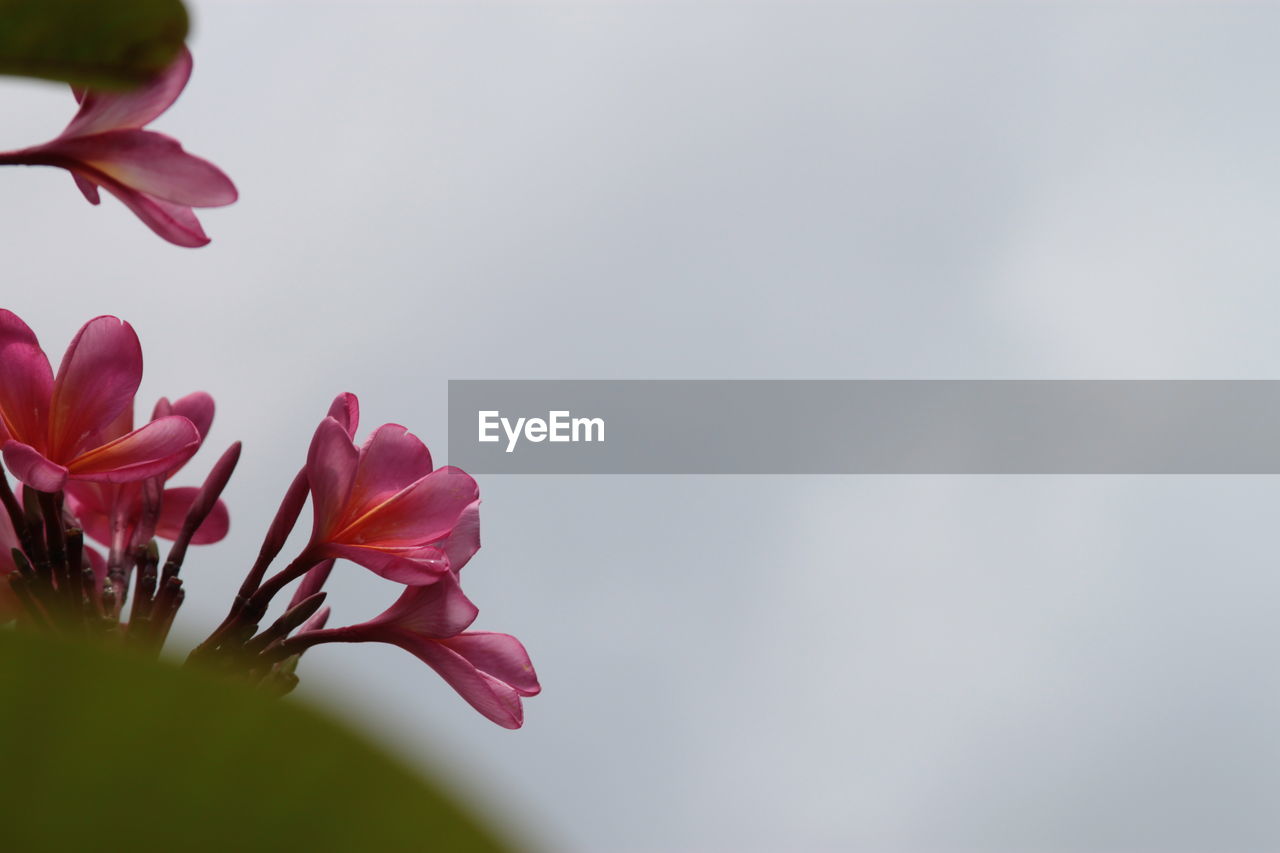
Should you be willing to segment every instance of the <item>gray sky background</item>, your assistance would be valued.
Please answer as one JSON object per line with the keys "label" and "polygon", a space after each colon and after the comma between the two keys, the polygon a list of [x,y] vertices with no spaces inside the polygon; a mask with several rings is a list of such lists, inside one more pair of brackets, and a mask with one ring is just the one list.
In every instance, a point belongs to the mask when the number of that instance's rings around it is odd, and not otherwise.
{"label": "gray sky background", "polygon": [[[1273,103],[1279,11],[1260,4],[515,4],[195,3],[195,76],[180,102],[154,126],[225,168],[243,193],[238,205],[201,215],[214,244],[193,252],[164,245],[112,199],[90,208],[64,174],[45,169],[0,170],[3,297],[57,354],[85,318],[113,312],[136,325],[148,360],[143,398],[207,389],[220,403],[211,443],[245,440],[228,542],[192,555],[179,631],[196,639],[221,616],[328,400],[340,390],[360,394],[367,429],[387,420],[409,425],[443,461],[447,378],[1279,378],[1279,125]],[[1279,481],[1266,477],[490,477],[481,480],[485,548],[466,571],[483,628],[513,632],[528,644],[545,686],[517,734],[483,721],[417,660],[392,647],[321,648],[306,656],[303,689],[414,761],[433,761],[547,850],[1237,851],[1280,848],[1279,625]],[[54,136],[74,110],[70,94],[54,84],[0,82],[0,145],[13,148]],[[367,619],[395,596],[390,585],[351,565],[337,572],[332,600],[338,623]]]}

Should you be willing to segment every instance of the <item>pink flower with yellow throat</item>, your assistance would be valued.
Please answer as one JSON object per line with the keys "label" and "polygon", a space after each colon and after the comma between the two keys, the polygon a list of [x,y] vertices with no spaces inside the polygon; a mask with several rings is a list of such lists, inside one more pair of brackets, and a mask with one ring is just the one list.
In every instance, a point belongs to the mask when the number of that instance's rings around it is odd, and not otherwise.
{"label": "pink flower with yellow throat", "polygon": [[0,383],[0,453],[10,472],[23,484],[47,494],[61,491],[70,480],[104,483],[128,483],[164,474],[188,459],[199,445],[200,432],[188,418],[178,415],[162,416],[135,430],[120,430],[117,420],[132,403],[142,376],[142,352],[136,335],[129,324],[108,315],[86,322],[68,347],[56,375],[32,330],[11,311],[0,309],[0,359],[4,381]]}

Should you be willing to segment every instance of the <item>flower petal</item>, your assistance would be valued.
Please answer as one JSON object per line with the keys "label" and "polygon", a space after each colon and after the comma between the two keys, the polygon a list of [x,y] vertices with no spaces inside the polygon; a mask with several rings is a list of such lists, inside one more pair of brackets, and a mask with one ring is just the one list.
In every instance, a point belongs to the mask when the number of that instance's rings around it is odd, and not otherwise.
{"label": "flower petal", "polygon": [[14,313],[0,308],[0,363],[3,367],[3,380],[0,384],[0,432],[22,442],[32,442],[43,447],[47,439],[47,419],[54,381],[50,364],[31,329]]}
{"label": "flower petal", "polygon": [[[187,514],[190,509],[199,490],[195,487],[178,487],[164,490],[160,513],[155,533],[159,537],[171,540],[176,539],[181,530]],[[223,500],[218,500],[206,518],[197,529],[191,540],[191,544],[197,545],[214,543],[224,539],[229,530],[229,512]]]}
{"label": "flower petal", "polygon": [[317,428],[310,446],[306,466],[308,482],[312,496],[314,512],[313,538],[322,542],[329,538],[329,533],[340,523],[355,476],[358,459],[358,453],[344,427],[334,417],[326,417]]}
{"label": "flower petal", "polygon": [[52,459],[67,460],[80,453],[112,423],[126,406],[130,406],[142,376],[142,355],[139,340],[130,325],[112,316],[103,316],[91,320],[82,327],[67,349],[54,382],[50,410],[49,442]]}
{"label": "flower petal", "polygon": [[183,416],[192,421],[200,435],[200,441],[191,447],[186,457],[179,460],[167,473],[168,478],[174,476],[198,450],[207,435],[214,416],[214,402],[211,396],[204,392],[196,392],[171,403],[167,398],[161,398],[153,409],[151,420],[171,415]]}
{"label": "flower petal", "polygon": [[326,606],[322,608],[309,619],[298,629],[298,633],[303,633],[317,631],[323,629],[331,614],[331,608]]}
{"label": "flower petal", "polygon": [[448,536],[436,546],[443,550],[448,558],[450,570],[456,573],[467,564],[481,546],[480,539],[479,498],[465,508]]}
{"label": "flower petal", "polygon": [[359,424],[359,405],[357,396],[349,392],[344,392],[336,397],[332,403],[328,412],[328,416],[333,418],[344,427],[349,437],[353,440]]}
{"label": "flower petal", "polygon": [[167,241],[179,246],[193,248],[204,246],[210,242],[191,208],[154,198],[126,187],[119,183],[101,176],[101,185],[124,204],[155,233]]}
{"label": "flower petal", "polygon": [[3,445],[3,459],[10,472],[21,482],[39,491],[54,493],[63,488],[68,476],[68,469],[51,461],[29,445],[11,439]]}
{"label": "flower petal", "polygon": [[114,93],[89,90],[76,93],[81,107],[60,137],[81,136],[115,129],[141,127],[159,116],[175,101],[187,84],[192,70],[192,58],[185,46],[171,65],[155,78],[142,86],[123,93]]}
{"label": "flower petal", "polygon": [[541,688],[526,649],[518,639],[511,635],[491,632],[470,632],[441,640],[444,645],[461,655],[481,671],[511,686],[523,696],[537,695]]}
{"label": "flower petal", "polygon": [[448,574],[448,562],[443,552],[431,547],[393,551],[357,545],[328,543],[322,546],[322,552],[327,556],[343,558],[369,569],[377,574],[390,580],[410,586],[433,584]]}
{"label": "flower petal", "polygon": [[216,207],[233,203],[238,195],[233,183],[220,169],[203,159],[187,153],[176,139],[151,131],[129,129],[112,131],[84,137],[74,137],[48,144],[44,149],[47,155],[67,158],[87,166],[93,172],[92,181],[100,182],[98,173],[131,189],[176,204],[197,207]]}
{"label": "flower petal", "polygon": [[478,498],[478,486],[469,475],[457,468],[445,467],[428,474],[348,524],[333,540],[356,543],[376,543],[386,546],[408,546],[440,540],[449,535],[467,506]]}
{"label": "flower petal", "polygon": [[538,683],[538,676],[524,644],[510,634],[498,634],[493,631],[469,631],[439,641],[469,661],[479,670],[511,686],[521,695],[537,695],[543,691],[543,685]]}
{"label": "flower petal", "polygon": [[408,587],[393,605],[369,623],[394,627],[438,639],[457,636],[474,622],[479,610],[464,594],[459,583],[452,574],[446,574],[436,583],[426,586]]}
{"label": "flower petal", "polygon": [[[203,439],[208,433],[214,418],[215,410],[215,402],[211,395],[205,392],[193,392],[171,403],[167,414],[177,415],[185,417],[193,423]],[[161,415],[153,414],[153,419]]]}
{"label": "flower petal", "polygon": [[67,466],[73,478],[98,482],[124,483],[164,474],[190,454],[190,448],[199,443],[199,434],[193,424],[184,417],[172,416],[155,420],[124,436],[87,452],[72,460]]}
{"label": "flower petal", "polygon": [[113,440],[133,431],[133,400],[121,410],[121,412],[95,437],[98,441],[103,442]]}
{"label": "flower petal", "polygon": [[[79,522],[86,535],[106,545],[110,546],[112,538],[109,500],[120,502],[122,498],[126,501],[124,511],[131,519],[136,517],[136,503],[139,499],[139,494],[133,486],[117,486],[75,481],[68,481],[65,487],[65,497],[68,506]],[[108,490],[129,488],[130,495],[113,494],[109,499]]]}
{"label": "flower petal", "polygon": [[443,642],[405,631],[392,629],[379,638],[405,649],[429,665],[473,707],[488,719],[508,729],[519,729],[523,722],[523,709],[518,691],[496,678],[480,671],[461,654],[448,646]]}
{"label": "flower petal", "polygon": [[401,425],[387,424],[378,428],[360,450],[356,474],[348,502],[349,514],[360,515],[431,472],[432,464],[430,453],[424,443]]}
{"label": "flower petal", "polygon": [[72,171],[71,174],[77,187],[88,201],[93,205],[100,205],[100,196],[97,185],[77,172]]}

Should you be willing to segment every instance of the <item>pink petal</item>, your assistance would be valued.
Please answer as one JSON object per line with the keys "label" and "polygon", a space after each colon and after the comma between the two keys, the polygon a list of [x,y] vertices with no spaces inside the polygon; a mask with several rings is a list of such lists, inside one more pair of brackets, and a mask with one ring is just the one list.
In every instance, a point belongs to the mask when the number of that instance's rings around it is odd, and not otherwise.
{"label": "pink petal", "polygon": [[166,398],[161,398],[153,409],[152,420],[171,415],[179,415],[193,422],[202,439],[191,448],[185,458],[178,459],[175,466],[168,471],[167,476],[172,477],[195,455],[210,429],[214,414],[214,402],[211,396],[204,392],[195,392],[184,397],[175,402],[171,402]]}
{"label": "pink petal", "polygon": [[516,729],[523,724],[523,709],[518,691],[494,677],[480,671],[469,661],[442,641],[434,640],[402,630],[389,630],[379,638],[405,649],[429,665],[440,675],[474,708],[487,718],[505,728]]}
{"label": "pink petal", "polygon": [[84,453],[69,463],[68,468],[73,478],[98,482],[124,483],[164,474],[189,454],[192,447],[198,445],[199,435],[192,423],[181,416],[172,416],[153,421],[122,437]]}
{"label": "pink petal", "polygon": [[3,458],[6,465],[15,478],[30,487],[42,492],[53,493],[59,491],[67,481],[68,469],[51,461],[32,447],[12,439],[3,445]]}
{"label": "pink petal", "polygon": [[46,145],[48,155],[66,158],[85,165],[92,173],[92,181],[99,182],[100,175],[136,191],[180,205],[198,207],[215,207],[229,204],[237,200],[237,191],[228,177],[214,165],[185,151],[177,140],[156,132],[139,130],[117,130],[85,137],[74,137]]}
{"label": "pink petal", "polygon": [[328,543],[321,548],[325,555],[350,560],[390,580],[410,586],[433,584],[449,572],[447,560],[443,553],[433,548],[421,548],[397,552],[359,545]]}
{"label": "pink petal", "polygon": [[210,241],[190,207],[171,203],[138,192],[102,176],[101,185],[116,197],[161,238],[178,246],[193,248],[207,245]]}
{"label": "pink petal", "polygon": [[96,436],[98,441],[104,441],[113,440],[126,434],[133,430],[133,400],[123,408],[119,415]]}
{"label": "pink petal", "polygon": [[388,546],[409,545],[436,541],[448,535],[457,523],[463,511],[478,498],[478,486],[470,476],[455,467],[446,467],[428,474],[351,523],[333,539],[346,542],[375,543]]}
{"label": "pink petal", "polygon": [[316,631],[323,629],[331,614],[331,609],[326,606],[319,610],[298,629],[298,633],[304,633]]}
{"label": "pink petal", "polygon": [[438,545],[445,553],[449,561],[450,570],[456,573],[467,564],[481,546],[479,531],[480,526],[479,511],[479,499],[466,506],[450,534]]}
{"label": "pink petal", "polygon": [[173,63],[152,81],[130,91],[122,93],[88,91],[76,93],[81,107],[60,137],[92,134],[115,129],[141,127],[160,115],[177,99],[187,83],[192,70],[192,58],[185,46]]}
{"label": "pink petal", "polygon": [[[199,490],[195,486],[164,489],[160,515],[156,527],[156,536],[170,540],[176,539],[181,530],[187,514]],[[224,539],[229,530],[229,513],[223,500],[218,500],[213,509],[197,529],[190,543],[197,545],[214,543]]]}
{"label": "pink petal", "polygon": [[434,638],[452,637],[464,631],[475,620],[479,610],[465,595],[453,574],[445,574],[439,581],[428,586],[409,587],[400,596],[394,604],[369,623],[402,629]]}
{"label": "pink petal", "polygon": [[349,500],[350,512],[359,515],[423,477],[432,470],[431,456],[426,446],[403,427],[395,424],[387,424],[378,428],[360,450],[356,474]]}
{"label": "pink petal", "polygon": [[344,427],[332,417],[326,417],[317,428],[310,447],[306,467],[309,486],[312,494],[314,513],[313,537],[318,541],[326,541],[335,526],[341,522],[356,472],[358,453]]}
{"label": "pink petal", "polygon": [[184,416],[194,424],[202,438],[207,436],[213,420],[215,411],[215,402],[211,395],[205,392],[194,392],[172,402],[166,414]]}
{"label": "pink petal", "polygon": [[11,311],[0,309],[0,363],[3,367],[3,380],[0,384],[0,428],[12,438],[44,447],[47,437],[47,423],[49,404],[54,382],[49,362],[31,329]]}
{"label": "pink petal", "polygon": [[[86,535],[109,546],[112,538],[111,523],[107,490],[117,491],[123,487],[119,486],[75,481],[68,481],[65,487],[65,495],[68,506],[79,521],[82,528]],[[129,497],[130,503],[137,497],[136,493]]]}
{"label": "pink petal", "polygon": [[344,427],[349,437],[353,439],[358,429],[359,419],[359,404],[356,395],[348,392],[344,392],[336,397],[329,409],[328,416],[333,418]]}
{"label": "pink petal", "polygon": [[523,696],[537,695],[541,690],[535,671],[526,650],[521,642],[511,635],[491,632],[470,632],[439,641],[466,659],[480,670],[511,686]]}
{"label": "pink petal", "polygon": [[50,411],[50,452],[53,457],[64,460],[75,456],[103,432],[132,401],[142,376],[142,352],[137,336],[129,325],[110,315],[92,319],[82,327],[66,351],[54,383]]}
{"label": "pink petal", "polygon": [[96,205],[100,204],[100,195],[96,184],[79,174],[73,171],[71,174],[77,187],[92,205]]}

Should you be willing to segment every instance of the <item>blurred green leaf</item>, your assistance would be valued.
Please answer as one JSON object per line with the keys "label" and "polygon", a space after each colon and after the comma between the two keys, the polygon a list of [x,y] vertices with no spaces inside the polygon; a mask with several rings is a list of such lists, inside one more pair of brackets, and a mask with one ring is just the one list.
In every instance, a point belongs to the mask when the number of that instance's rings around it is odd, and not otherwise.
{"label": "blurred green leaf", "polygon": [[351,732],[295,702],[275,700],[241,685],[107,649],[0,629],[0,845],[11,851],[165,850],[170,851],[286,850],[307,851],[487,851],[503,849],[493,836],[445,794]]}
{"label": "blurred green leaf", "polygon": [[126,88],[139,84],[163,70],[176,55],[188,32],[188,15],[180,0],[0,0],[0,73],[44,78],[99,88]]}

